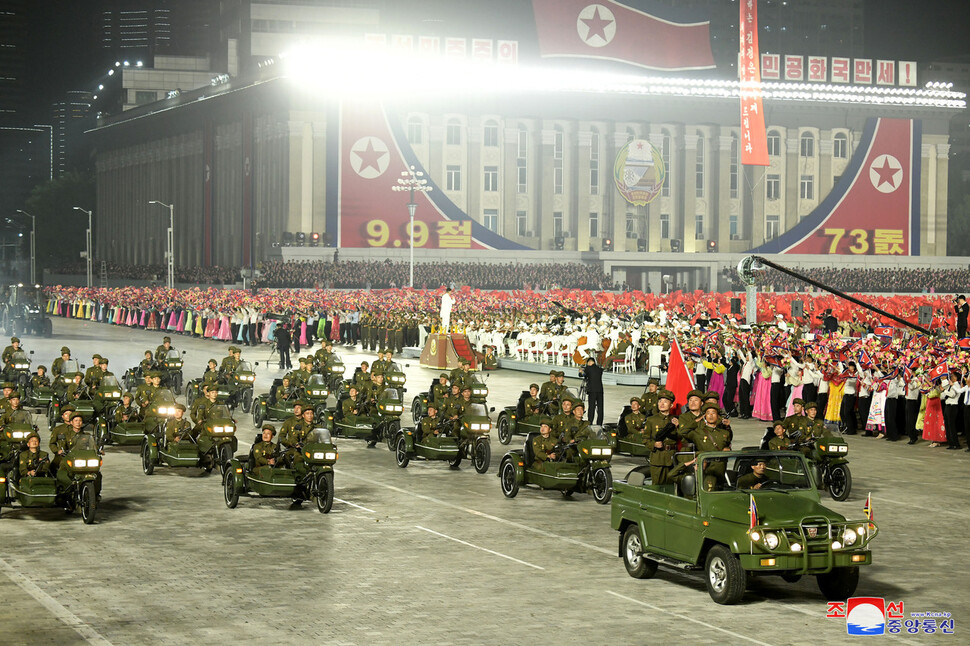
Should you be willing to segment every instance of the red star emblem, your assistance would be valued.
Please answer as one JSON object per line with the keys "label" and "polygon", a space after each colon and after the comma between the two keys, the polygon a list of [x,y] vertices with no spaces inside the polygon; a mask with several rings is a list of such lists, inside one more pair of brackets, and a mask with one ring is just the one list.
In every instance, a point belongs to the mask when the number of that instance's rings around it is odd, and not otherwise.
{"label": "red star emblem", "polygon": [[368,168],[373,168],[380,174],[379,160],[388,153],[385,151],[376,151],[373,146],[373,140],[368,140],[367,147],[363,150],[356,150],[352,152],[362,161],[358,173],[362,173]]}
{"label": "red star emblem", "polygon": [[588,31],[585,40],[589,42],[594,36],[598,36],[604,41],[608,40],[604,29],[614,22],[613,20],[603,19],[600,15],[600,7],[595,7],[593,18],[585,19],[581,19],[584,24],[588,27]]}
{"label": "red star emblem", "polygon": [[887,183],[894,188],[896,184],[894,177],[903,169],[897,168],[893,168],[890,164],[889,159],[885,158],[882,166],[878,167],[872,166],[873,170],[879,175],[879,180],[876,186],[878,188]]}

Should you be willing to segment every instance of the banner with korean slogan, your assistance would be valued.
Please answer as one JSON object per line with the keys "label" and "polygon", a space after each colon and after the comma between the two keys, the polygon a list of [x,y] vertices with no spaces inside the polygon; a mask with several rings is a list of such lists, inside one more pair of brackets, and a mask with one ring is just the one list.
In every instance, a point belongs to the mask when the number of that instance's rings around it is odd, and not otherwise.
{"label": "banner with korean slogan", "polygon": [[340,137],[329,142],[334,148],[328,158],[337,162],[328,165],[328,172],[339,172],[339,191],[334,209],[328,209],[329,230],[336,230],[339,247],[365,248],[374,247],[408,249],[410,222],[408,207],[409,193],[390,190],[409,167],[423,173],[432,189],[429,193],[415,193],[414,248],[447,249],[528,249],[490,230],[472,218],[453,202],[427,172],[408,142],[401,118],[387,112],[379,102],[348,102],[341,106]]}
{"label": "banner with korean slogan", "polygon": [[741,90],[740,94],[741,110],[741,163],[746,165],[769,166],[769,160],[761,88],[760,58],[758,41],[757,0],[742,0],[740,4],[740,62],[739,66]]}
{"label": "banner with korean slogan", "polygon": [[870,118],[845,170],[829,194],[824,197],[818,206],[792,228],[777,238],[750,251],[757,253],[872,255],[894,255],[907,256],[920,254],[920,181],[921,121],[906,119]]}

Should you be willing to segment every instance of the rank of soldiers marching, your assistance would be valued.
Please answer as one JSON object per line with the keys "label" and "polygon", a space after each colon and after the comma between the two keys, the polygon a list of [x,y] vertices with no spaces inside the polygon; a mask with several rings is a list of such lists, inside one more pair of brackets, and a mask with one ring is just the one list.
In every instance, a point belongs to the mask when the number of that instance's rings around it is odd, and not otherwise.
{"label": "rank of soldiers marching", "polygon": [[[82,509],[27,509],[6,503],[0,515],[0,644],[286,643],[399,644],[403,638],[414,643],[597,643],[796,644],[845,643],[847,622],[834,616],[811,575],[793,583],[769,576],[751,577],[740,605],[722,607],[709,599],[703,573],[661,567],[651,579],[633,579],[625,570],[609,508],[590,496],[524,487],[514,499],[503,496],[498,467],[506,451],[522,452],[526,437],[514,434],[508,447],[497,442],[496,421],[503,409],[516,404],[538,375],[507,370],[485,372],[492,462],[482,474],[467,460],[452,469],[447,461],[413,460],[404,469],[383,441],[369,450],[366,439],[332,438],[332,508],[321,514],[312,499],[295,506],[289,498],[241,495],[232,509],[220,467],[167,468],[162,464],[146,476],[141,444],[109,443],[100,459],[101,488],[94,523],[81,523]],[[959,475],[967,467],[964,455],[859,436],[849,437],[853,492],[844,503],[823,498],[823,504],[848,518],[861,518],[868,493],[880,533],[871,546],[873,565],[863,569],[855,596],[878,598],[910,611],[951,613],[959,641],[968,616],[961,601],[970,579],[960,547],[968,530]],[[162,333],[56,318],[53,338],[21,337],[33,373],[40,364],[49,368],[65,346],[87,373],[97,353],[119,379],[162,344]],[[184,356],[182,394],[166,405],[190,420],[193,408],[185,398],[192,380],[201,380],[211,358],[221,365],[230,345],[172,334],[171,346]],[[281,439],[263,431],[239,405],[218,426],[234,427],[236,442],[223,442],[241,472],[254,444]],[[254,375],[253,403],[284,375],[266,346],[250,347],[236,343]],[[440,373],[394,355],[406,377],[401,427],[411,429],[411,400],[438,382]],[[605,422],[616,422],[625,406],[643,387],[605,386]],[[765,423],[734,419],[733,447],[757,446],[765,432]],[[348,379],[362,361],[373,362],[376,353],[335,345]],[[649,461],[618,454],[609,465],[615,482]],[[33,413],[42,451],[51,453],[47,410]],[[189,432],[190,423],[171,427],[172,438]],[[318,346],[292,353],[293,361],[317,351]],[[581,380],[567,377],[565,386],[579,389]],[[279,432],[286,420],[266,421]],[[256,459],[268,460],[263,443]]]}

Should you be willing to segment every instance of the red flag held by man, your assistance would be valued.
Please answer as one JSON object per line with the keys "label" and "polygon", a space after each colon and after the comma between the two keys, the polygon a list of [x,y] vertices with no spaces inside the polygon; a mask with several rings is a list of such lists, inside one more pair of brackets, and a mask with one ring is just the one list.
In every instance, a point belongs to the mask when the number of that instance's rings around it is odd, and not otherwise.
{"label": "red flag held by man", "polygon": [[675,336],[670,337],[671,344],[667,375],[666,388],[675,395],[674,408],[678,413],[680,408],[686,405],[688,393],[695,388],[692,371],[688,370],[679,344]]}

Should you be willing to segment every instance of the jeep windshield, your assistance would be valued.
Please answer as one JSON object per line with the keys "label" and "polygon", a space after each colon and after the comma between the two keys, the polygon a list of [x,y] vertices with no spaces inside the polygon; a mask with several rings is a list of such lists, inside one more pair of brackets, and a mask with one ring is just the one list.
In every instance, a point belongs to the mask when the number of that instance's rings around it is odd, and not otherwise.
{"label": "jeep windshield", "polygon": [[165,357],[166,361],[177,361],[181,359],[181,355],[178,351],[174,349],[170,349],[167,353]]}
{"label": "jeep windshield", "polygon": [[309,379],[306,386],[307,390],[326,388],[326,383],[322,374],[314,373]]}
{"label": "jeep windshield", "polygon": [[473,404],[468,405],[465,410],[465,415],[468,416],[489,417],[489,414],[484,404]]}
{"label": "jeep windshield", "polygon": [[326,428],[322,427],[316,427],[311,432],[306,439],[305,443],[309,444],[313,443],[328,444],[332,444],[332,439],[330,431]]}
{"label": "jeep windshield", "polygon": [[117,391],[121,389],[120,385],[115,375],[111,374],[103,376],[100,382],[100,388],[105,389],[109,389]]}
{"label": "jeep windshield", "polygon": [[207,415],[207,419],[232,419],[228,407],[222,404],[216,404],[210,408]]}
{"label": "jeep windshield", "polygon": [[[759,484],[758,490],[805,490],[814,488],[804,457],[795,454],[763,453],[752,452],[721,457],[706,457],[703,466],[704,481],[714,484],[714,491],[752,490]],[[764,463],[763,470],[759,463]]]}
{"label": "jeep windshield", "polygon": [[252,372],[253,370],[252,365],[247,361],[240,361],[236,369],[236,373],[245,372]]}

